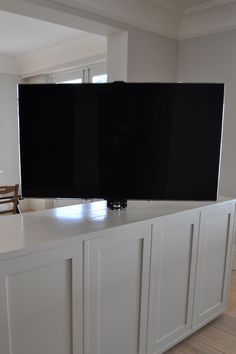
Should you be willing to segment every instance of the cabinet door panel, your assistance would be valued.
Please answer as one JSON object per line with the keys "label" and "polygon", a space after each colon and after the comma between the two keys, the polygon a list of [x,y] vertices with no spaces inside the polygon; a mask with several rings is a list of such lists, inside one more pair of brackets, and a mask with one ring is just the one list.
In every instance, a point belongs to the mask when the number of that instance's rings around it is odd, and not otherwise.
{"label": "cabinet door panel", "polygon": [[172,216],[167,219],[158,221],[154,226],[152,241],[151,272],[150,303],[148,329],[148,353],[151,354],[162,352],[166,346],[180,338],[191,329],[192,304],[196,261],[199,217],[198,214],[187,212],[183,215]]}
{"label": "cabinet door panel", "polygon": [[227,302],[227,291],[229,278],[230,264],[230,252],[232,244],[233,230],[233,215],[234,205],[227,205],[225,206],[216,206],[208,210],[204,210],[201,215],[198,259],[196,285],[196,291],[193,323],[194,327],[209,319],[220,311],[225,309]]}
{"label": "cabinet door panel", "polygon": [[4,261],[1,265],[0,282],[1,286],[0,291],[0,297],[2,301],[0,309],[0,318],[1,328],[4,328],[5,336],[2,338],[0,333],[0,352],[6,354],[40,354],[44,353],[57,354],[81,354],[83,349],[82,328],[83,321],[82,318],[82,273],[83,269],[82,250],[82,245],[77,245],[72,247],[65,247],[26,256],[16,258],[9,261]]}
{"label": "cabinet door panel", "polygon": [[85,316],[85,329],[86,333],[85,354],[144,354],[146,351],[146,337],[149,272],[150,243],[151,235],[150,227],[141,227],[128,231],[94,240],[87,241],[86,246],[87,270],[86,268],[85,299],[86,303]]}

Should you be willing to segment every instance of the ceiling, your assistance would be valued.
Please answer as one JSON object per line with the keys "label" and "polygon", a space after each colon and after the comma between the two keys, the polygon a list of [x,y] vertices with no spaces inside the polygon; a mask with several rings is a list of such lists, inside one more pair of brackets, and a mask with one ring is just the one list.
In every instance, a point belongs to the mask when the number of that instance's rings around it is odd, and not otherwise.
{"label": "ceiling", "polygon": [[47,47],[75,38],[87,36],[88,33],[67,27],[43,21],[7,12],[0,11],[0,55],[13,56],[18,56],[29,52]]}
{"label": "ceiling", "polygon": [[[176,40],[180,40],[227,30],[236,29],[236,0],[118,0],[47,0],[43,5],[33,4],[37,0],[19,0],[13,3],[6,1],[0,3],[0,56],[9,56],[16,57],[47,48],[53,49],[53,46],[66,44],[70,41],[79,40],[81,44],[81,38],[85,41],[91,35],[96,43],[98,36],[90,33],[81,31],[82,28],[92,33],[101,33],[101,26],[117,31],[122,29],[124,24],[138,27],[158,33]],[[102,33],[103,39],[108,34]]]}

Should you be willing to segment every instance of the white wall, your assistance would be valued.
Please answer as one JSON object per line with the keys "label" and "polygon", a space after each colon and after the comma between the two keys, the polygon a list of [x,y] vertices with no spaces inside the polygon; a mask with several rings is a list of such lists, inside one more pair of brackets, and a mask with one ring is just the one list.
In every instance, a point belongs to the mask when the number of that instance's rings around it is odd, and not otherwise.
{"label": "white wall", "polygon": [[56,44],[52,46],[33,51],[17,57],[20,73],[23,77],[27,77],[44,73],[49,73],[58,70],[78,65],[97,57],[102,55],[106,58],[107,46],[107,41],[106,37],[91,35],[86,35]]}
{"label": "white wall", "polygon": [[125,31],[108,36],[108,73],[109,81],[120,80],[131,82],[171,82],[176,81],[177,44],[177,41],[167,38],[152,32],[128,26]]}
{"label": "white wall", "polygon": [[18,62],[17,61],[15,57],[3,55],[0,55],[0,73],[14,74],[18,74],[19,72]]}
{"label": "white wall", "polygon": [[224,133],[223,136],[223,149],[221,169],[220,188],[220,195],[236,197],[236,108],[236,30],[211,35],[182,41],[178,45],[178,56],[177,77],[178,81],[205,82],[222,82],[226,84],[225,99]]}
{"label": "white wall", "polygon": [[[220,194],[225,196],[236,197],[236,59],[236,30],[216,34],[183,41],[179,43],[178,50],[178,56],[177,77],[179,81],[212,82],[221,82],[225,83],[225,107],[224,124],[223,145],[221,169],[220,184]],[[235,238],[233,254],[233,269],[236,269],[236,240]]]}
{"label": "white wall", "polygon": [[8,184],[12,184],[19,183],[20,179],[19,174],[19,167],[18,144],[18,128],[17,105],[17,85],[19,81],[19,77],[17,75],[11,74],[0,73],[0,170],[4,171],[0,176],[0,185]]}
{"label": "white wall", "polygon": [[155,33],[135,28],[130,28],[128,32],[128,71],[127,78],[129,82],[145,82],[143,81],[152,82],[172,82],[176,80],[177,43],[177,41],[164,37]]}

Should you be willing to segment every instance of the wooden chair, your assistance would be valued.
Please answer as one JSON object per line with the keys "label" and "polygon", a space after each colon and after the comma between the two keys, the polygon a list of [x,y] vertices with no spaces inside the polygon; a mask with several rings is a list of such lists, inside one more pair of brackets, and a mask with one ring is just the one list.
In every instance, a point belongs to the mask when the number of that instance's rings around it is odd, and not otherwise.
{"label": "wooden chair", "polygon": [[[14,186],[0,186],[0,215],[5,214],[16,214],[18,210],[17,207],[19,199],[18,191],[19,189],[19,185],[17,184]],[[1,209],[1,205],[5,205],[7,207],[5,208]]]}

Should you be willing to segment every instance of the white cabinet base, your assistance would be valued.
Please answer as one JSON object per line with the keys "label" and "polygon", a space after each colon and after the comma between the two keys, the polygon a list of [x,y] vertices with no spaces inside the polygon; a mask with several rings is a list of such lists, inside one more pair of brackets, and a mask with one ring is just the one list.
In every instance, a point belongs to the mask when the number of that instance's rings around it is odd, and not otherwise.
{"label": "white cabinet base", "polygon": [[122,353],[133,354],[146,354],[146,331],[147,325],[150,253],[151,236],[150,231],[150,226],[141,226],[116,234],[112,234],[107,237],[100,238],[86,242],[85,265],[85,338],[85,354],[118,354]]}
{"label": "white cabinet base", "polygon": [[3,262],[0,266],[0,352],[2,354],[43,354],[41,353],[60,354],[83,353],[83,275],[82,244],[78,244],[73,247],[63,247],[58,249],[16,258]]}
{"label": "white cabinet base", "polygon": [[203,322],[204,323],[215,315],[224,311],[227,305],[229,280],[231,265],[231,254],[233,238],[234,214],[234,205],[227,205],[225,206],[217,206],[201,212],[201,219],[199,236],[198,257],[198,261],[196,277],[194,310],[193,315],[193,328],[196,327]]}
{"label": "white cabinet base", "polygon": [[183,215],[175,215],[168,219],[161,219],[156,222],[153,229],[152,242],[151,269],[151,278],[149,310],[148,337],[148,354],[161,353],[170,344],[183,337],[191,331],[193,302],[198,237],[199,219],[199,214],[195,212],[187,212]]}
{"label": "white cabinet base", "polygon": [[234,227],[235,200],[227,200],[217,203],[198,203],[156,202],[152,204],[140,202],[136,208],[134,202],[130,204],[130,208],[117,212],[108,211],[103,202],[68,207],[0,219],[0,354],[161,354],[224,312],[227,305]]}

